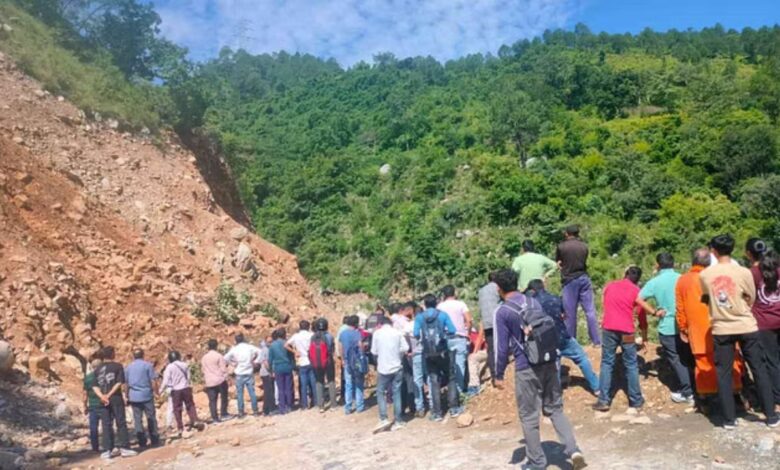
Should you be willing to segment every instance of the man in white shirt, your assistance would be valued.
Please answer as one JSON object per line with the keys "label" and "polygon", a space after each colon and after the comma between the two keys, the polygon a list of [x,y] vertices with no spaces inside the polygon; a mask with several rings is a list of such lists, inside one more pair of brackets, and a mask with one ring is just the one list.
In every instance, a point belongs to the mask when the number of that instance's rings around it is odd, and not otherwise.
{"label": "man in white shirt", "polygon": [[[456,298],[455,289],[453,285],[448,285],[442,288],[442,293],[444,300],[437,306],[437,310],[444,312],[449,316],[456,329],[456,333],[452,338],[448,339],[448,347],[451,355],[454,354],[456,370],[455,371],[456,382],[459,393],[464,393],[465,389],[465,376],[469,342],[468,339],[469,332],[472,326],[472,317],[468,307],[464,302]],[[450,411],[451,415],[456,416],[463,411],[460,409]]]}
{"label": "man in white shirt", "polygon": [[286,349],[295,355],[299,378],[299,405],[302,410],[307,410],[314,405],[316,378],[309,357],[309,352],[311,341],[313,334],[310,330],[310,322],[306,320],[302,320],[299,324],[299,331],[290,337],[286,344]]}
{"label": "man in white shirt", "polygon": [[[393,328],[390,318],[383,318],[381,327],[375,331],[372,337],[371,353],[377,358],[377,370],[378,374],[376,395],[379,408],[380,422],[373,432],[385,431],[389,428],[394,430],[403,428],[402,416],[403,412],[401,396],[401,388],[403,377],[403,367],[402,358],[409,349],[409,345],[404,337],[403,333]],[[388,386],[392,387],[393,404],[395,419],[394,423],[388,422],[386,393]]]}
{"label": "man in white shirt", "polygon": [[236,377],[236,383],[237,403],[239,418],[245,417],[244,406],[244,388],[246,388],[249,396],[253,413],[255,416],[259,416],[259,412],[255,390],[254,371],[254,366],[260,355],[260,350],[256,347],[246,342],[243,334],[238,334],[235,338],[236,345],[224,356],[225,361],[230,364],[234,365],[234,373]]}

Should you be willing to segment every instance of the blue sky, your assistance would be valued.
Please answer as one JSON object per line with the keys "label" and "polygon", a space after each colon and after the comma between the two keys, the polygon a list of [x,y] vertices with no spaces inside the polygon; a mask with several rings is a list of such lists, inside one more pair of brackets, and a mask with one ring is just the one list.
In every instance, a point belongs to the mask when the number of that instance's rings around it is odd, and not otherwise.
{"label": "blue sky", "polygon": [[189,48],[194,59],[214,57],[223,46],[242,47],[254,53],[275,52],[280,50],[304,52],[327,58],[334,57],[343,65],[348,66],[382,52],[392,52],[399,57],[429,55],[445,60],[476,52],[496,52],[501,45],[536,36],[549,28],[571,28],[578,22],[586,23],[594,32],[638,32],[648,26],[656,30],[699,28],[720,23],[729,28],[755,27],[780,23],[780,0],[463,0],[156,0],[155,5],[163,20],[162,31],[167,37]]}

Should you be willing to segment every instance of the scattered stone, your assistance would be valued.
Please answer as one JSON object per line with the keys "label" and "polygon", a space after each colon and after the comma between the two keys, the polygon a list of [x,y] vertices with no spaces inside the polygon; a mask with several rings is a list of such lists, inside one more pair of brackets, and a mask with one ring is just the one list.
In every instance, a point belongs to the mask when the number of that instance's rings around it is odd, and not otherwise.
{"label": "scattered stone", "polygon": [[15,356],[13,350],[11,346],[8,342],[0,340],[0,373],[4,373],[10,371],[15,363]]}
{"label": "scattered stone", "polygon": [[386,163],[381,166],[379,170],[380,175],[388,175],[391,171],[391,165]]}
{"label": "scattered stone", "polygon": [[242,226],[232,229],[230,232],[230,237],[236,241],[240,241],[247,237],[249,234],[249,230]]}
{"label": "scattered stone", "polygon": [[757,446],[758,452],[763,454],[770,453],[773,449],[775,444],[775,440],[771,437],[768,436],[761,438]]}
{"label": "scattered stone", "polygon": [[23,468],[24,464],[25,464],[24,459],[21,455],[6,451],[0,451],[0,469],[7,470],[15,470]]}
{"label": "scattered stone", "polygon": [[30,356],[28,368],[31,375],[35,377],[39,377],[46,378],[50,375],[51,371],[51,366],[49,358],[45,355]]}
{"label": "scattered stone", "polygon": [[25,185],[29,184],[33,181],[33,177],[28,173],[20,172],[15,175],[15,177],[16,181]]}
{"label": "scattered stone", "polygon": [[457,417],[457,426],[463,428],[471,426],[474,422],[474,418],[472,414],[466,412]]}
{"label": "scattered stone", "polygon": [[652,424],[652,420],[647,416],[640,416],[630,420],[630,424],[635,425],[641,425]]}
{"label": "scattered stone", "polygon": [[66,442],[62,441],[56,441],[52,446],[50,452],[53,454],[60,454],[66,451],[67,451],[68,446]]}
{"label": "scattered stone", "polygon": [[37,449],[28,449],[23,458],[28,462],[33,462],[45,460],[46,456],[44,453]]}
{"label": "scattered stone", "polygon": [[638,408],[630,407],[626,410],[625,415],[635,416],[639,414]]}
{"label": "scattered stone", "polygon": [[596,411],[594,414],[595,419],[598,420],[605,420],[611,417],[611,413],[608,411],[604,412],[600,411]]}
{"label": "scattered stone", "polygon": [[240,445],[241,443],[239,438],[237,437],[230,441],[230,446],[235,447],[241,446]]}
{"label": "scattered stone", "polygon": [[615,415],[611,417],[610,421],[614,423],[621,422],[628,422],[632,420],[633,419],[631,415],[623,414],[619,414],[621,415]]}
{"label": "scattered stone", "polygon": [[66,403],[59,402],[56,407],[54,413],[55,418],[61,420],[65,420],[71,416],[71,412]]}
{"label": "scattered stone", "polygon": [[194,433],[190,431],[183,431],[181,435],[181,438],[184,439],[191,439],[194,435]]}

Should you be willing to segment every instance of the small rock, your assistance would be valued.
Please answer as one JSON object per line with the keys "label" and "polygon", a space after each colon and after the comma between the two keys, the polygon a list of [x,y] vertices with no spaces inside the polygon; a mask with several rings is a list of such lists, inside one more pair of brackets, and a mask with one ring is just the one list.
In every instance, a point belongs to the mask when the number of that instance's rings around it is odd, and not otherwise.
{"label": "small rock", "polygon": [[467,412],[462,414],[457,418],[457,426],[463,428],[471,426],[474,422],[474,418],[472,414],[471,414]]}
{"label": "small rock", "polygon": [[25,185],[29,184],[33,181],[33,177],[28,173],[20,172],[15,175],[15,177],[16,181]]}
{"label": "small rock", "polygon": [[56,441],[52,446],[50,450],[50,452],[54,454],[58,454],[62,453],[66,451],[68,447],[67,443],[63,441]]}
{"label": "small rock", "polygon": [[181,435],[182,439],[190,439],[193,437],[194,433],[190,431],[183,431]]}
{"label": "small rock", "polygon": [[611,417],[610,421],[613,422],[628,422],[632,420],[632,416],[626,414],[622,414],[620,415],[616,415]]}
{"label": "small rock", "polygon": [[380,175],[388,175],[391,171],[391,165],[386,163],[381,166],[379,170]]}
{"label": "small rock", "polygon": [[28,449],[23,458],[28,462],[33,462],[45,460],[46,456],[44,453],[37,449]]}
{"label": "small rock", "polygon": [[29,362],[28,368],[31,375],[35,377],[42,377],[46,378],[50,375],[51,371],[51,365],[49,359],[46,355],[38,355],[30,357]]}
{"label": "small rock", "polygon": [[652,420],[647,416],[640,416],[635,418],[630,421],[630,424],[635,425],[641,425],[652,424]]}
{"label": "small rock", "polygon": [[11,452],[5,451],[0,451],[0,469],[7,470],[13,470],[20,469],[24,466],[25,462],[23,457],[17,454]]}
{"label": "small rock", "polygon": [[0,372],[6,372],[10,371],[14,364],[15,360],[15,356],[13,350],[11,346],[8,342],[0,340]]}
{"label": "small rock", "polygon": [[65,420],[71,416],[70,410],[66,404],[62,402],[59,402],[56,407],[54,413],[55,418],[61,420]]}
{"label": "small rock", "polygon": [[235,447],[241,446],[240,445],[241,443],[239,438],[237,437],[230,441],[230,446]]}
{"label": "small rock", "polygon": [[761,438],[758,444],[757,448],[759,453],[768,453],[772,451],[774,447],[775,443],[774,439],[771,437],[766,436],[766,437]]}
{"label": "small rock", "polygon": [[638,415],[639,412],[637,408],[631,407],[630,407],[626,410],[625,414],[627,415],[634,416]]}
{"label": "small rock", "polygon": [[242,226],[243,227],[238,227],[231,230],[230,233],[230,237],[235,240],[240,241],[247,237],[249,234],[249,230]]}

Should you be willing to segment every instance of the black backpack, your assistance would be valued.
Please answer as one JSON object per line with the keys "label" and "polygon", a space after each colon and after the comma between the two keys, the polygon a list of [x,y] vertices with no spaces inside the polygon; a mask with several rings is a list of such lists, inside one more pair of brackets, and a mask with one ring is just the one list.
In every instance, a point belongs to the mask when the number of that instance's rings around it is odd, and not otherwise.
{"label": "black backpack", "polygon": [[421,330],[421,341],[424,358],[429,359],[440,359],[445,357],[448,351],[447,344],[447,337],[444,326],[438,319],[441,312],[437,310],[433,316],[427,317],[423,312],[423,324]]}
{"label": "black backpack", "polygon": [[530,326],[532,330],[530,334],[526,336],[523,342],[515,341],[518,347],[522,348],[530,364],[539,365],[555,361],[559,356],[558,350],[560,335],[554,319],[545,313],[537,300],[523,295],[523,303],[519,304],[511,301],[505,301],[504,306],[519,316],[523,327]]}

